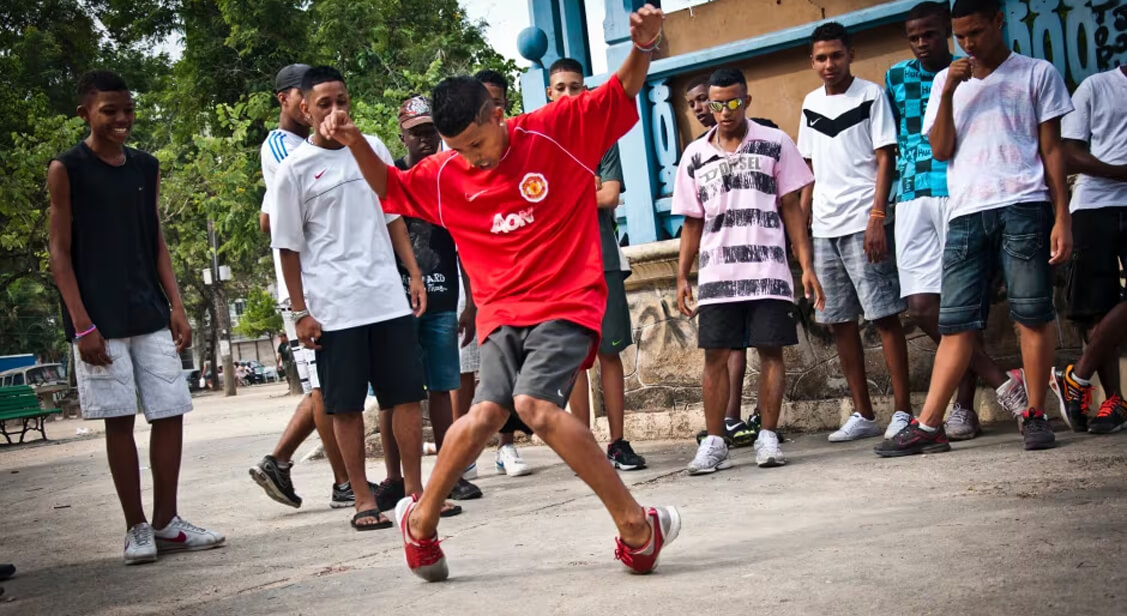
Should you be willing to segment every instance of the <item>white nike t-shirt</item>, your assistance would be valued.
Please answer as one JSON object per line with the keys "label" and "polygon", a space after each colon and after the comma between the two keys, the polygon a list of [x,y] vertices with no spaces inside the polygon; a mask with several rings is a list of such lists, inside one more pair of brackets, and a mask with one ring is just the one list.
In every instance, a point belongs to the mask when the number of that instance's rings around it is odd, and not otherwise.
{"label": "white nike t-shirt", "polygon": [[[1049,201],[1050,197],[1039,149],[1039,125],[1069,113],[1073,107],[1062,78],[1050,62],[1012,53],[985,79],[971,78],[956,89],[953,98],[953,115],[956,139],[954,156],[949,162],[947,180],[950,195],[948,219],[1020,203]],[[928,134],[935,122],[948,72],[945,68],[937,74],[933,83],[923,125],[923,132]]]}
{"label": "white nike t-shirt", "polygon": [[876,149],[897,144],[897,129],[890,105],[881,86],[855,76],[853,82],[845,93],[827,96],[824,86],[809,93],[803,101],[797,145],[801,157],[812,160],[815,182],[813,195],[812,232],[814,237],[829,238],[849,235],[866,230],[875,194],[877,172]]}
{"label": "white nike t-shirt", "polygon": [[[264,196],[260,211],[274,217],[268,208],[271,201],[269,193],[278,169],[283,160],[305,143],[305,139],[291,132],[281,129],[274,129],[269,134],[260,149],[261,168],[267,192]],[[276,276],[276,281],[278,300],[281,305],[288,302],[289,296],[282,273],[278,250],[273,250],[273,259]]]}
{"label": "white nike t-shirt", "polygon": [[[1127,164],[1127,77],[1119,67],[1111,70],[1092,75],[1083,81],[1074,93],[1072,99],[1075,110],[1062,118],[1062,138],[1088,142],[1090,154],[1104,163],[1115,165]],[[1107,207],[1127,207],[1127,182],[1080,174],[1075,183],[1069,211]]]}
{"label": "white nike t-shirt", "polygon": [[[282,163],[271,191],[272,248],[300,252],[303,285],[309,311],[326,332],[395,319],[411,313],[396,266],[395,256],[387,227],[398,215],[384,215],[378,196],[372,191],[348,148],[329,150],[307,143]],[[378,137],[366,136],[376,154],[391,168],[395,165],[390,153]]]}

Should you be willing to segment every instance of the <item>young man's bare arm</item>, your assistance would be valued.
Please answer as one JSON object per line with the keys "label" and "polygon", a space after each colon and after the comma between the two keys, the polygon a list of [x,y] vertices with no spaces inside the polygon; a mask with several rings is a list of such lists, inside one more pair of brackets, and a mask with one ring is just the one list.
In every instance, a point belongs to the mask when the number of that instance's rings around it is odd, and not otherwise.
{"label": "young man's bare arm", "polygon": [[[805,227],[809,228],[812,223],[812,205],[815,182],[812,182],[801,189],[800,198],[800,209],[802,213]],[[811,159],[805,159],[809,169],[813,172],[813,165]]]}
{"label": "young man's bare arm", "polygon": [[783,196],[780,200],[779,208],[785,229],[790,239],[791,245],[802,271],[802,279],[804,296],[812,302],[817,310],[823,310],[825,301],[824,293],[814,271],[812,245],[801,203],[801,195],[805,192],[805,187],[799,191],[795,191]]}
{"label": "young man's bare arm", "polygon": [[[279,249],[279,255],[283,278],[290,296],[291,309],[295,312],[307,311],[301,275],[301,262],[299,253],[288,249]],[[316,341],[321,337],[321,324],[311,315],[294,321],[300,343],[307,348],[316,350],[320,348]]]}
{"label": "young man's bare arm", "polygon": [[[72,262],[72,213],[69,180],[65,166],[60,161],[52,161],[48,169],[49,213],[49,249],[52,274],[76,333],[88,330],[93,324],[82,300]],[[82,360],[92,365],[103,366],[112,363],[100,333],[96,330],[78,340],[79,353]]]}
{"label": "young man's bare arm", "polygon": [[1040,124],[1038,129],[1039,149],[1045,172],[1045,178],[1050,194],[1055,213],[1055,220],[1051,236],[1051,254],[1050,263],[1056,264],[1062,262],[1071,256],[1072,248],[1071,218],[1069,211],[1069,202],[1067,185],[1065,156],[1060,137],[1060,118],[1055,118]]}
{"label": "young man's bare arm", "polygon": [[161,229],[159,211],[159,201],[160,179],[158,175],[156,188],[157,198],[157,225],[158,238],[157,271],[160,283],[171,306],[170,327],[172,336],[177,345],[177,350],[182,351],[191,346],[192,331],[188,321],[171,262],[170,254]]}
{"label": "young man's bare arm", "polygon": [[422,278],[421,270],[418,265],[405,221],[401,216],[387,225],[395,253],[403,264],[409,275],[409,287],[411,307],[416,317],[420,316],[426,311],[427,297],[426,290]]}
{"label": "young man's bare arm", "polygon": [[677,281],[677,295],[678,309],[684,316],[691,317],[694,313],[696,308],[692,304],[693,300],[692,287],[689,277],[698,254],[703,230],[703,219],[685,216],[683,221],[678,262]]}
{"label": "young man's bare arm", "polygon": [[1116,165],[1107,163],[1090,154],[1088,142],[1070,139],[1062,139],[1066,162],[1066,171],[1071,174],[1080,173],[1127,183],[1127,165],[1122,164]]}
{"label": "young man's bare arm", "polygon": [[619,204],[622,183],[616,180],[605,180],[601,182],[596,194],[597,207],[600,209],[615,209]]}
{"label": "young man's bare arm", "polygon": [[655,44],[661,32],[664,15],[661,10],[648,3],[629,16],[631,37],[633,44],[626,58],[618,69],[616,74],[627,96],[632,98],[638,94],[643,86],[651,60],[652,52],[641,52],[638,47]]}

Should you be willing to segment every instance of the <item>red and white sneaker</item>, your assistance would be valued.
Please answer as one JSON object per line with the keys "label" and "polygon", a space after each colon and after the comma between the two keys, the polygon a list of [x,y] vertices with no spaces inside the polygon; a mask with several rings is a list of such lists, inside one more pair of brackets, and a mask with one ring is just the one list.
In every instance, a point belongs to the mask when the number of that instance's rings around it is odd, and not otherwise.
{"label": "red and white sneaker", "polygon": [[676,508],[671,506],[651,507],[646,509],[646,516],[652,532],[650,541],[644,546],[640,548],[632,548],[623,543],[621,538],[616,538],[616,545],[615,556],[631,573],[640,574],[648,574],[656,568],[662,549],[677,539],[681,526],[681,518]]}
{"label": "red and white sneaker", "polygon": [[417,502],[417,496],[412,494],[400,500],[395,509],[395,521],[401,531],[404,544],[406,562],[409,568],[414,574],[428,582],[436,582],[446,580],[449,575],[447,564],[437,536],[433,538],[420,540],[416,539],[410,535],[408,520],[410,514]]}
{"label": "red and white sneaker", "polygon": [[222,534],[204,529],[187,522],[177,515],[173,517],[165,528],[153,530],[158,552],[188,551],[205,550],[222,546],[226,540]]}

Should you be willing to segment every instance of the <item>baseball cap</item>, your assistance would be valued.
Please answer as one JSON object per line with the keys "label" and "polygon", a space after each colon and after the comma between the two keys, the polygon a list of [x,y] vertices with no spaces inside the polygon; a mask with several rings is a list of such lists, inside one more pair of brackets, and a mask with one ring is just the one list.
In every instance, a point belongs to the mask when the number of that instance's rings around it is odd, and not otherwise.
{"label": "baseball cap", "polygon": [[403,129],[409,129],[416,126],[427,123],[433,123],[429,101],[423,96],[415,96],[404,101],[399,109],[398,118],[399,125]]}
{"label": "baseball cap", "polygon": [[275,80],[274,91],[277,92],[301,87],[303,78],[305,74],[311,67],[305,64],[291,64],[281,69],[276,75]]}

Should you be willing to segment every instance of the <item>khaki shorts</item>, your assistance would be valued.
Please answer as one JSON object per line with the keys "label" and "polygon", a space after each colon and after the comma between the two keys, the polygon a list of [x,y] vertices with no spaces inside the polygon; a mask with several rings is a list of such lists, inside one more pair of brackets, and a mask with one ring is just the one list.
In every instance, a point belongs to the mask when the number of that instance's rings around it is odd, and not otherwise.
{"label": "khaki shorts", "polygon": [[179,354],[168,328],[153,333],[133,337],[106,340],[106,352],[113,362],[106,366],[94,366],[82,361],[76,343],[74,348],[79,399],[83,418],[90,420],[128,416],[138,413],[138,402],[148,422],[179,416],[191,410],[192,402]]}

